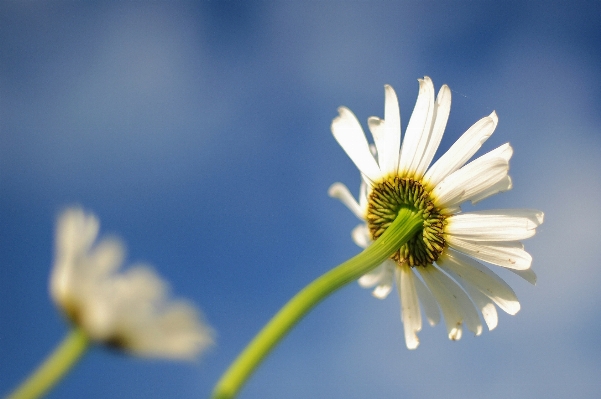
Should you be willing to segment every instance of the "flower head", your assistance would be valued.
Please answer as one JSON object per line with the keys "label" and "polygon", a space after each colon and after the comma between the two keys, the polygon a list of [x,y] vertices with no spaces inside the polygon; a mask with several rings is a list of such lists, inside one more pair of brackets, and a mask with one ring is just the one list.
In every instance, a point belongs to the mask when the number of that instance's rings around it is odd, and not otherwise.
{"label": "flower head", "polygon": [[50,281],[50,292],[54,301],[74,323],[84,330],[92,340],[141,356],[180,359],[192,359],[212,343],[212,330],[200,320],[200,316],[194,307],[182,301],[167,302],[167,285],[149,267],[142,265],[135,266],[122,273],[118,271],[124,259],[124,249],[121,243],[114,239],[105,239],[94,245],[99,231],[99,222],[94,215],[84,213],[81,209],[74,208],[66,210],[59,218],[56,236],[56,255]]}
{"label": "flower head", "polygon": [[451,93],[447,85],[443,85],[435,99],[434,86],[429,76],[419,80],[419,95],[402,142],[399,106],[396,94],[391,86],[386,85],[384,119],[370,117],[367,122],[375,144],[369,144],[358,120],[348,108],[340,107],[331,127],[335,138],[362,173],[359,201],[355,200],[346,186],[337,182],[330,187],[329,194],[339,199],[363,222],[353,230],[352,236],[356,244],[365,248],[378,238],[394,220],[399,210],[404,207],[423,212],[423,229],[381,265],[358,280],[361,287],[373,288],[373,295],[381,299],[390,293],[395,281],[401,304],[401,314],[407,347],[412,350],[420,344],[417,335],[422,326],[420,304],[430,325],[438,324],[442,310],[450,340],[461,339],[463,324],[477,336],[482,332],[479,310],[490,331],[496,327],[498,319],[495,305],[512,315],[519,311],[520,305],[514,292],[502,279],[480,261],[507,268],[534,284],[536,277],[530,267],[532,259],[519,241],[533,236],[536,228],[543,222],[543,212],[527,209],[506,209],[461,213],[460,205],[468,200],[474,204],[492,195],[511,189],[512,183],[508,173],[513,148],[507,143],[467,163],[497,127],[498,119],[495,112],[475,123],[430,167],[441,140],[450,111]]}

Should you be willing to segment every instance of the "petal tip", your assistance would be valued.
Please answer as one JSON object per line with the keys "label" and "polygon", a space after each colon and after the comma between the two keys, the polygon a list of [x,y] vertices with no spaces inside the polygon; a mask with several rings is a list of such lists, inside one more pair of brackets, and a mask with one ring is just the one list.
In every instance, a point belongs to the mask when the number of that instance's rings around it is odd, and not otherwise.
{"label": "petal tip", "polygon": [[380,118],[375,116],[372,116],[368,118],[368,124],[371,130],[374,126],[376,127],[381,125],[385,122],[384,120]]}
{"label": "petal tip", "polygon": [[462,330],[460,322],[458,326],[459,327],[452,328],[448,335],[449,339],[453,341],[457,341],[461,339],[462,334]]}
{"label": "petal tip", "polygon": [[537,220],[539,224],[539,225],[543,223],[544,219],[544,212],[540,211],[536,214],[536,216]]}
{"label": "petal tip", "polygon": [[337,110],[339,115],[333,119],[332,124],[332,128],[333,130],[335,124],[341,123],[346,119],[350,117],[351,118],[356,118],[351,110],[344,106],[341,106],[337,108]]}
{"label": "petal tip", "polygon": [[445,102],[448,102],[448,106],[450,107],[451,97],[452,96],[451,91],[448,85],[444,84],[440,89],[437,98],[437,102],[439,105]]}
{"label": "petal tip", "polygon": [[407,349],[412,350],[414,350],[418,348],[419,344],[419,340],[416,335],[416,337],[410,341],[407,341],[406,339],[406,343]]}
{"label": "petal tip", "polygon": [[507,301],[503,309],[507,313],[513,316],[519,312],[521,308],[519,301]]}
{"label": "petal tip", "polygon": [[385,89],[385,103],[390,102],[391,106],[396,107],[398,107],[398,98],[394,89],[391,85],[386,84],[384,87]]}
{"label": "petal tip", "polygon": [[328,192],[328,196],[332,197],[333,198],[338,198],[340,195],[341,191],[343,191],[346,186],[343,184],[339,182],[335,182],[329,187]]}

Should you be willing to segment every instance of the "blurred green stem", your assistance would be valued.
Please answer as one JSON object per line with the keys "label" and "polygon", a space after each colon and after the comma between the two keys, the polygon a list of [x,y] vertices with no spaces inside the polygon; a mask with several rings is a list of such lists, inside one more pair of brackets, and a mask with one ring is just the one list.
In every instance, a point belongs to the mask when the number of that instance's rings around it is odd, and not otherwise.
{"label": "blurred green stem", "polygon": [[85,333],[79,328],[74,328],[64,340],[36,371],[13,392],[6,399],[29,399],[38,398],[42,396],[46,393],[64,377],[67,373],[85,352],[89,345],[89,339]]}
{"label": "blurred green stem", "polygon": [[292,298],[263,328],[230,366],[215,386],[212,399],[229,399],[234,397],[259,364],[275,346],[291,329],[301,318],[326,297],[345,285],[355,280],[376,267],[389,257],[412,237],[418,231],[422,229],[423,220],[421,214],[412,210],[403,208],[399,212],[396,219],[376,241],[361,253],[324,274],[312,282]]}

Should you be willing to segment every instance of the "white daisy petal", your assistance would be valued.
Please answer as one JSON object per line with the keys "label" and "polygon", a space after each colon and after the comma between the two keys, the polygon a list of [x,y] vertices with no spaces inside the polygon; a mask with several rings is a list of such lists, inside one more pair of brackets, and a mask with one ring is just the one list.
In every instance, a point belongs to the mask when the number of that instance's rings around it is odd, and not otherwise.
{"label": "white daisy petal", "polygon": [[364,214],[359,203],[355,199],[352,195],[347,187],[343,183],[337,182],[332,184],[328,190],[328,194],[330,197],[339,199],[346,207],[354,213],[356,217],[362,220],[364,219]]}
{"label": "white daisy petal", "polygon": [[434,121],[436,109],[436,105],[434,97],[435,96],[435,92],[432,81],[429,77],[425,77],[424,80],[427,86],[427,89],[429,104],[427,116],[425,121],[415,149],[413,159],[408,170],[408,175],[416,178],[420,178],[415,176],[417,170],[422,162],[429,143]]}
{"label": "white daisy petal", "polygon": [[507,209],[503,210],[492,210],[471,212],[452,216],[447,219],[447,224],[444,229],[446,234],[452,235],[462,239],[476,241],[515,241],[525,239],[531,237],[535,234],[535,230],[543,221],[544,213],[536,210],[522,209]]}
{"label": "white daisy petal", "polygon": [[428,140],[431,127],[434,108],[434,90],[432,82],[428,76],[418,80],[420,87],[417,101],[409,122],[401,148],[399,164],[399,173],[412,176],[420,163]]}
{"label": "white daisy petal", "polygon": [[450,303],[454,299],[434,277],[429,269],[433,269],[429,267],[421,267],[416,269],[437,301],[444,317],[448,335],[450,340],[459,340],[462,335],[462,318],[455,306]]}
{"label": "white daisy petal", "polygon": [[488,297],[475,288],[468,284],[462,285],[474,303],[480,310],[484,320],[489,330],[490,331],[494,330],[498,324],[498,314],[495,306],[493,301]]}
{"label": "white daisy petal", "polygon": [[477,336],[482,333],[482,324],[478,314],[477,310],[467,294],[461,288],[461,287],[446,274],[439,269],[436,264],[432,267],[438,272],[434,274],[440,283],[445,286],[454,298],[457,298],[457,305],[459,306],[459,310],[465,324],[471,332],[472,332]]}
{"label": "white daisy petal", "polygon": [[383,175],[386,174],[385,169],[385,163],[382,156],[384,154],[386,154],[389,149],[387,145],[386,140],[385,121],[384,120],[374,116],[368,117],[368,126],[374,140],[374,145],[370,145],[370,150],[373,156],[377,157],[377,161],[380,169]]}
{"label": "white daisy petal", "polygon": [[491,216],[503,215],[511,217],[522,218],[528,219],[534,224],[538,227],[544,220],[544,212],[534,209],[492,209],[490,210],[485,210],[470,212],[471,214],[486,215],[493,215]]}
{"label": "white daisy petal", "polygon": [[531,266],[531,268],[530,268],[526,270],[522,270],[508,269],[512,272],[523,278],[525,280],[533,285],[536,285],[537,277]]}
{"label": "white daisy petal", "polygon": [[424,154],[415,172],[415,178],[422,178],[426,172],[437,150],[443,135],[449,116],[451,104],[451,93],[450,89],[447,85],[443,85],[439,91],[434,108],[433,119],[433,124]]}
{"label": "white daisy petal", "polygon": [[96,239],[99,229],[99,221],[95,216],[86,214],[80,209],[73,208],[68,210],[62,214],[58,222],[56,233],[57,254],[71,255],[79,255],[83,252],[88,250],[93,244]]}
{"label": "white daisy petal", "polygon": [[403,323],[405,336],[406,345],[408,349],[416,349],[420,343],[416,333],[421,331],[422,323],[420,310],[416,288],[414,282],[415,277],[410,267],[406,265],[402,265],[397,268],[396,278],[401,308],[401,318]]}
{"label": "white daisy petal", "polygon": [[446,177],[461,167],[471,158],[494,131],[498,123],[498,119],[494,111],[488,117],[484,117],[469,128],[451,147],[428,171],[424,177],[424,181],[431,187],[434,187]]}
{"label": "white daisy petal", "polygon": [[53,300],[57,303],[64,307],[68,306],[71,299],[73,288],[73,280],[77,277],[79,269],[77,267],[81,259],[84,259],[96,239],[99,229],[99,221],[92,215],[87,215],[80,209],[74,208],[64,212],[58,220],[56,232],[55,259],[54,266],[50,278],[50,293]]}
{"label": "white daisy petal", "polygon": [[384,263],[378,266],[358,279],[359,285],[364,288],[371,288],[378,284],[384,278],[386,274],[385,269],[388,266]]}
{"label": "white daisy petal", "polygon": [[390,171],[397,172],[398,160],[400,155],[401,137],[401,122],[400,109],[396,93],[390,85],[385,85],[385,103],[384,118],[386,122],[386,134],[388,138],[390,158],[389,162],[395,166]]}
{"label": "white daisy petal", "polygon": [[371,272],[361,277],[358,281],[361,286],[365,288],[370,288],[376,286],[372,292],[373,296],[379,299],[385,299],[392,290],[393,283],[394,271],[396,264],[389,259]]}
{"label": "white daisy petal", "polygon": [[[375,287],[372,293],[373,296],[379,299],[385,299],[390,293],[392,289],[392,283],[382,283]],[[392,279],[392,275],[391,273],[391,277]]]}
{"label": "white daisy petal", "polygon": [[511,241],[507,242],[499,241],[494,242],[480,241],[474,241],[464,240],[451,235],[446,235],[445,238],[449,246],[477,259],[510,269],[523,270],[530,268],[532,261],[532,257],[523,249],[523,245],[517,241]]}
{"label": "white daisy petal", "polygon": [[488,268],[484,266],[475,260],[465,255],[460,252],[449,249],[437,261],[437,265],[445,270],[450,270],[493,300],[500,308],[509,314],[514,315],[520,310],[520,304],[514,292],[509,285]]}
{"label": "white daisy petal", "polygon": [[88,251],[86,264],[87,272],[97,278],[103,278],[118,269],[121,265],[125,256],[125,250],[122,244],[115,239],[106,239],[97,244],[96,247]]}
{"label": "white daisy petal", "polygon": [[365,179],[362,179],[361,182],[359,196],[359,206],[364,219],[367,213],[368,203],[367,196],[368,198],[368,189],[372,187],[368,183]]}
{"label": "white daisy petal", "polygon": [[498,315],[493,301],[486,295],[480,292],[480,290],[472,285],[451,269],[442,264],[437,265],[459,283],[460,285],[467,293],[476,306],[476,307],[480,309],[482,315],[489,329],[492,330],[498,325]]}
{"label": "white daisy petal", "polygon": [[353,240],[359,247],[363,248],[367,248],[372,242],[368,227],[364,224],[360,224],[353,229],[351,233]]}
{"label": "white daisy petal", "polygon": [[497,185],[503,180],[507,185],[509,165],[509,160],[513,153],[513,148],[507,143],[481,156],[445,178],[434,188],[433,193],[438,198],[437,203],[442,207],[452,208],[468,200],[480,200],[493,194],[495,190],[498,191]]}
{"label": "white daisy petal", "polygon": [[510,160],[513,154],[513,149],[509,143],[506,143],[492,150],[480,157],[481,158],[494,158],[499,157],[504,159],[508,162]]}
{"label": "white daisy petal", "polygon": [[512,188],[512,182],[511,177],[508,175],[496,183],[486,189],[483,189],[479,194],[472,195],[469,199],[473,205],[489,197],[498,193],[507,191]]}
{"label": "white daisy petal", "polygon": [[439,323],[440,319],[440,312],[439,307],[433,295],[419,278],[415,275],[414,281],[419,299],[422,306],[427,319],[430,325],[433,326]]}
{"label": "white daisy petal", "polygon": [[391,86],[385,84],[385,105],[384,120],[374,117],[368,118],[368,124],[372,133],[377,150],[378,156],[378,161],[382,175],[389,175],[397,172],[398,164],[401,135],[399,106],[396,94]]}
{"label": "white daisy petal", "polygon": [[[139,331],[131,331],[138,336],[133,342],[130,351],[144,357],[156,357],[193,360],[189,353],[193,353],[196,347],[206,347],[212,343],[210,337],[212,332],[204,326],[198,325],[195,321],[200,317],[192,306],[180,301],[173,304],[159,316],[154,320],[155,328],[144,324],[139,325]],[[196,334],[197,329],[205,330],[203,334]]]}
{"label": "white daisy petal", "polygon": [[347,107],[339,107],[339,116],[333,120],[331,127],[332,132],[335,138],[361,172],[368,178],[373,181],[377,181],[382,175],[376,162],[370,151],[367,140],[359,122],[353,113]]}
{"label": "white daisy petal", "polygon": [[507,176],[508,168],[507,161],[501,158],[496,158],[492,159],[488,159],[482,162],[472,162],[454,173],[446,177],[443,181],[438,184],[432,192],[437,205],[441,208],[453,208],[474,196],[478,196],[482,192],[503,179]]}
{"label": "white daisy petal", "polygon": [[466,327],[476,335],[480,335],[482,331],[482,326],[477,311],[467,295],[457,284],[435,266],[430,266],[418,268],[420,273],[430,290],[438,301],[443,313],[449,335],[449,339],[456,340],[460,339],[461,333],[457,330],[461,328],[461,323],[465,322]]}

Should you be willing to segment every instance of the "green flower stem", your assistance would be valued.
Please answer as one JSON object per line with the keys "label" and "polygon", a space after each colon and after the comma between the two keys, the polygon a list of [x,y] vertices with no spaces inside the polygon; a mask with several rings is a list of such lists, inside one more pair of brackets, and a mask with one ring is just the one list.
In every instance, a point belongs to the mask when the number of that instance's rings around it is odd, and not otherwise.
{"label": "green flower stem", "polygon": [[291,329],[301,318],[326,297],[345,285],[357,279],[377,266],[388,258],[422,228],[423,222],[421,212],[416,212],[403,207],[399,212],[396,219],[378,239],[364,251],[321,276],[304,288],[289,301],[262,329],[232,364],[218,382],[213,392],[212,399],[229,399],[234,397],[251,374],[259,364],[275,346]]}
{"label": "green flower stem", "polygon": [[72,367],[76,362],[85,352],[89,345],[89,338],[80,328],[74,328],[64,340],[36,371],[13,392],[6,399],[22,399],[39,398],[50,390]]}

